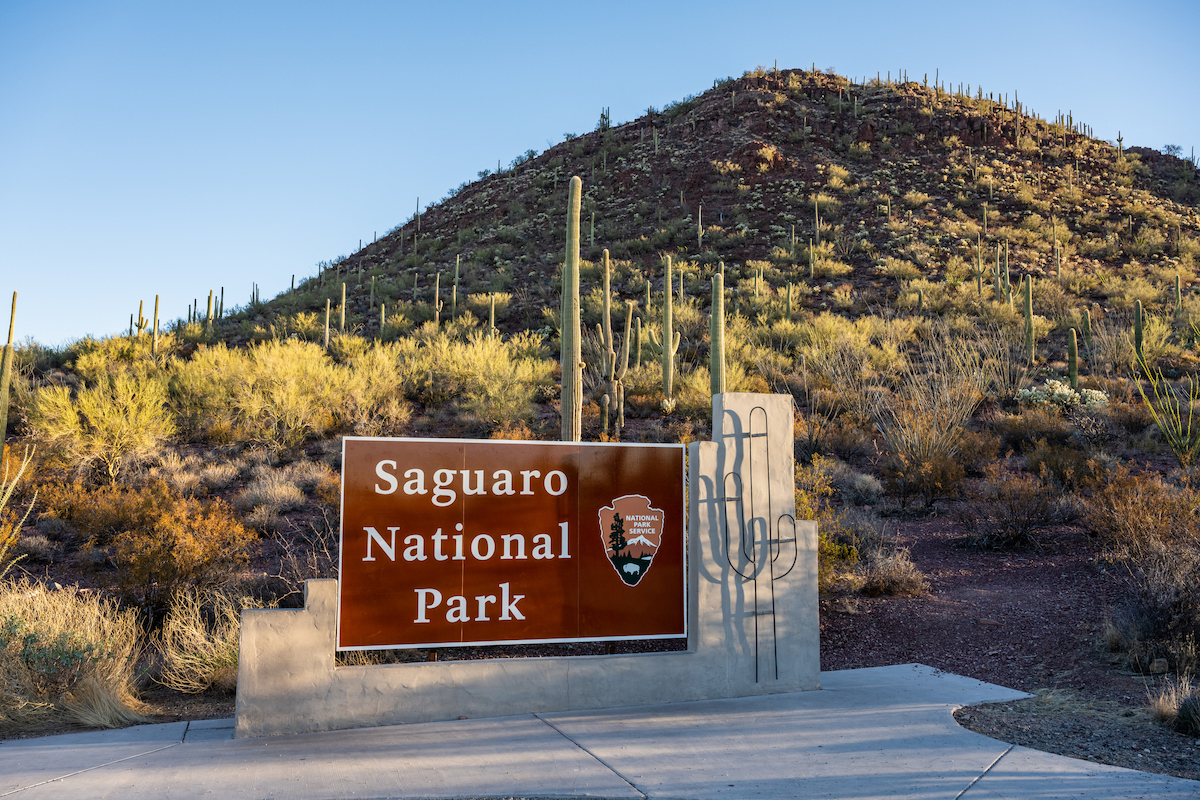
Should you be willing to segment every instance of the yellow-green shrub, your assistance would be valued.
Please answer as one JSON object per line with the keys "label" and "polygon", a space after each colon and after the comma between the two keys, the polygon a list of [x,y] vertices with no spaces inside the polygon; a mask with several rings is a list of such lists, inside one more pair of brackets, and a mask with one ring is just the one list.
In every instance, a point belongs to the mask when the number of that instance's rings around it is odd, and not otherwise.
{"label": "yellow-green shrub", "polygon": [[149,456],[174,433],[175,426],[166,408],[167,394],[164,382],[157,376],[139,378],[127,373],[117,373],[101,379],[98,385],[81,389],[73,398],[69,389],[59,386],[46,387],[35,391],[30,416],[30,424],[36,437],[74,463],[82,465],[98,465],[110,481],[114,482],[127,467]]}

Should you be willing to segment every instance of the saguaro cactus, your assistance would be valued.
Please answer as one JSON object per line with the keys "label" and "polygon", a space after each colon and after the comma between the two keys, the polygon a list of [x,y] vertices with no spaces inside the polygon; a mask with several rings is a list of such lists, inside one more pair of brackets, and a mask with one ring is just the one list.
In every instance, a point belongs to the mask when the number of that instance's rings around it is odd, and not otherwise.
{"label": "saguaro cactus", "polygon": [[13,345],[17,292],[14,291],[8,333],[7,342],[0,357],[0,476],[6,476],[4,454],[4,443],[6,434],[12,366],[15,355]]}
{"label": "saguaro cactus", "polygon": [[1077,358],[1078,352],[1076,328],[1070,328],[1068,338],[1068,374],[1070,386],[1073,390],[1078,391],[1078,375]]}
{"label": "saguaro cactus", "polygon": [[1033,363],[1035,359],[1035,350],[1034,329],[1032,305],[1032,276],[1025,278],[1024,285],[1024,311],[1025,341],[1028,360]]}
{"label": "saguaro cactus", "polygon": [[[711,394],[715,395],[726,391],[724,332],[725,323],[724,312],[723,273],[717,272],[712,277],[712,296],[710,318],[710,384]],[[790,316],[790,285],[789,287],[789,318]]]}
{"label": "saguaro cactus", "polygon": [[158,353],[159,333],[159,295],[156,295],[155,300],[153,323],[152,356],[156,357]]}
{"label": "saguaro cactus", "polygon": [[560,339],[560,359],[562,367],[561,414],[561,441],[582,441],[582,368],[579,285],[580,259],[580,221],[582,182],[580,176],[572,176],[569,185],[567,218],[566,253],[563,271],[562,298],[560,313],[561,328]]}
{"label": "saguaro cactus", "polygon": [[624,423],[623,415],[624,379],[628,369],[629,343],[632,321],[632,303],[627,301],[627,311],[625,329],[619,355],[615,346],[611,322],[611,266],[609,252],[606,248],[602,256],[604,282],[603,287],[603,298],[602,321],[599,326],[603,352],[602,374],[609,381],[609,390],[607,396],[616,408],[617,416],[615,430],[619,432]]}
{"label": "saguaro cactus", "polygon": [[671,295],[672,269],[671,257],[667,255],[665,261],[665,274],[663,298],[663,323],[661,339],[652,329],[650,335],[656,349],[661,355],[664,401],[663,410],[669,413],[674,407],[673,391],[674,373],[674,360],[680,344],[680,334],[673,331],[673,308]]}
{"label": "saguaro cactus", "polygon": [[1144,364],[1143,345],[1143,311],[1142,304],[1140,300],[1135,301],[1133,326],[1135,355],[1139,364]]}

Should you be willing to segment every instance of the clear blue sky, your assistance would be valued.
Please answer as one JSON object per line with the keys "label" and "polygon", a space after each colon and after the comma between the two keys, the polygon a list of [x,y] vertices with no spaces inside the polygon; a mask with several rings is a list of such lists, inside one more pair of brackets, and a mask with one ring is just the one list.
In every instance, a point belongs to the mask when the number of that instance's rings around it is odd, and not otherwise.
{"label": "clear blue sky", "polygon": [[751,2],[717,3],[226,2],[95,2],[0,0],[0,325],[6,324],[9,293],[20,291],[16,336],[51,344],[122,331],[140,301],[162,295],[166,319],[182,316],[191,300],[224,285],[228,306],[247,302],[254,281],[265,299],[286,288],[292,276],[312,275],[316,262],[345,254],[404,220],[484,168],[594,128],[603,106],[620,123],[759,65],[830,68],[850,77],[906,69],[911,79],[928,73],[1000,93],[1018,91],[1024,104],[1044,117],[1069,108],[1106,140],[1122,131],[1127,145],[1199,147],[1200,2],[1148,2],[856,3]]}

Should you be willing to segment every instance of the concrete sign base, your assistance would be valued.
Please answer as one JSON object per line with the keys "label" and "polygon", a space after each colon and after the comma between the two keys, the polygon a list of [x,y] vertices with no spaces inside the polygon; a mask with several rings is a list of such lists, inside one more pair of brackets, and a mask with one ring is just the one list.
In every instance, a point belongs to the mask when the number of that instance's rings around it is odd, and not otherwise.
{"label": "concrete sign base", "polygon": [[441,720],[614,707],[820,689],[816,522],[794,520],[793,404],[789,395],[728,393],[713,397],[713,441],[692,443],[689,453],[689,543],[688,650],[675,652],[593,656],[495,659],[356,667],[335,667],[337,581],[313,580],[307,583],[304,610],[248,609],[242,615],[235,737],[247,737]]}

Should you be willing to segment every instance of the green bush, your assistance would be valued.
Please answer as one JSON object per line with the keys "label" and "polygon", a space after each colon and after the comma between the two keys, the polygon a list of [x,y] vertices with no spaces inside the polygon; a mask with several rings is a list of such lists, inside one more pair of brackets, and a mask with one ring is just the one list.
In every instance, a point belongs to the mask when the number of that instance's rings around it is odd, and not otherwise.
{"label": "green bush", "polygon": [[157,375],[138,379],[131,374],[119,372],[104,378],[94,387],[80,389],[74,397],[66,387],[54,386],[38,389],[34,394],[29,423],[36,437],[72,463],[98,467],[112,483],[129,467],[152,455],[175,432],[175,425],[166,408],[167,396],[165,383]]}

